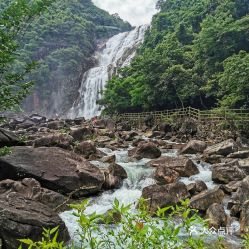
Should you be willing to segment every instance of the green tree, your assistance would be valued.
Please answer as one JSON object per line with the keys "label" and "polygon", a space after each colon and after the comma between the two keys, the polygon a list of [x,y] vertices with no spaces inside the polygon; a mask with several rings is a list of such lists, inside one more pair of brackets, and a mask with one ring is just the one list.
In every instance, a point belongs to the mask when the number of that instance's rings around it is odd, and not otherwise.
{"label": "green tree", "polygon": [[0,19],[0,111],[4,111],[16,107],[29,91],[32,85],[32,81],[26,82],[24,81],[25,77],[34,67],[35,63],[31,62],[26,64],[14,71],[13,69],[13,65],[18,57],[17,49],[19,45],[16,38],[22,33],[30,22],[37,16],[46,9],[48,5],[53,1],[49,0],[35,0],[31,1],[25,0],[18,0],[16,1],[9,1],[5,4],[1,2],[1,6]]}

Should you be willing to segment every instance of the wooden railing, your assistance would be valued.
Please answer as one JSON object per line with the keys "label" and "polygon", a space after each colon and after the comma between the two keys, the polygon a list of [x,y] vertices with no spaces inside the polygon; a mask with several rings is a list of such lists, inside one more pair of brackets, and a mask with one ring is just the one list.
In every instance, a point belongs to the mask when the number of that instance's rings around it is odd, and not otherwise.
{"label": "wooden railing", "polygon": [[162,121],[172,121],[177,118],[185,118],[189,117],[199,122],[211,122],[213,123],[221,121],[236,121],[236,123],[249,125],[249,110],[241,109],[224,109],[202,110],[197,109],[190,107],[185,108],[161,111],[149,112],[133,113],[129,113],[119,114],[115,117],[121,121],[130,121],[134,125],[138,125],[143,124],[145,120],[149,118],[153,120],[155,124],[156,124]]}

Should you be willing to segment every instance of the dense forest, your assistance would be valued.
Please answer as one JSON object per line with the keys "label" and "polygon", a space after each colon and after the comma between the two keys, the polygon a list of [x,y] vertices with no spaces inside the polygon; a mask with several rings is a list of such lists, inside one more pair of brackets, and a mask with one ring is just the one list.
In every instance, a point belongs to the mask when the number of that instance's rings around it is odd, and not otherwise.
{"label": "dense forest", "polygon": [[[70,108],[77,92],[81,79],[83,73],[94,64],[93,54],[96,49],[97,41],[108,38],[118,33],[131,29],[130,24],[121,20],[118,15],[111,15],[105,11],[98,8],[93,4],[91,0],[67,0],[63,1],[54,1],[40,17],[30,21],[28,26],[16,38],[19,45],[18,56],[11,68],[18,72],[25,66],[27,62],[38,61],[38,66],[29,75],[27,80],[35,82],[33,93],[24,103],[25,110],[30,111],[38,111],[48,115],[62,112]],[[0,6],[0,12],[5,10],[13,1],[1,1]]]}
{"label": "dense forest", "polygon": [[147,32],[144,43],[130,67],[121,70],[119,76],[114,77],[108,84],[107,89],[101,102],[109,113],[167,109],[187,106],[191,106],[204,109],[216,107],[237,108],[249,108],[249,1],[245,0],[159,0],[157,5],[160,10],[158,14],[154,16],[151,27]]}

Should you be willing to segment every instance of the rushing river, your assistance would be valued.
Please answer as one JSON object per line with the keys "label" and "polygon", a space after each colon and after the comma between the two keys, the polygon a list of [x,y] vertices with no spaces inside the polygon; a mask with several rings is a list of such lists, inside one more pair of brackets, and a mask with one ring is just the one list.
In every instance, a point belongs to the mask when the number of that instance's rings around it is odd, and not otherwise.
{"label": "rushing river", "polygon": [[[142,189],[147,186],[154,184],[156,182],[153,178],[154,169],[145,165],[151,160],[149,159],[144,159],[135,162],[131,162],[128,156],[128,150],[121,150],[113,151],[103,148],[102,151],[109,155],[116,154],[116,162],[124,168],[128,174],[128,178],[123,182],[123,186],[119,189],[104,192],[99,196],[91,198],[89,207],[86,209],[86,213],[89,214],[95,212],[102,215],[112,208],[113,203],[115,199],[118,199],[120,203],[126,205],[131,204],[134,210],[137,203],[142,194]],[[196,164],[198,166],[200,173],[189,178],[181,178],[180,180],[186,184],[194,182],[197,180],[201,180],[205,182],[209,189],[211,189],[217,186],[212,180],[212,176],[211,165],[203,162],[197,163],[194,156],[189,156]],[[68,228],[72,240],[77,241],[78,239],[79,228],[77,222],[77,218],[72,215],[73,211],[72,210],[59,214]],[[241,248],[237,245],[241,242],[237,236],[227,236],[226,241],[234,248]],[[170,156],[174,157],[178,154],[176,150],[170,150],[167,152],[162,154],[162,156]],[[230,224],[235,230],[239,230],[239,222],[234,221]],[[100,167],[109,166],[97,161],[92,161],[93,164]],[[224,203],[225,209],[228,215],[230,211],[226,209],[227,201],[225,198]]]}

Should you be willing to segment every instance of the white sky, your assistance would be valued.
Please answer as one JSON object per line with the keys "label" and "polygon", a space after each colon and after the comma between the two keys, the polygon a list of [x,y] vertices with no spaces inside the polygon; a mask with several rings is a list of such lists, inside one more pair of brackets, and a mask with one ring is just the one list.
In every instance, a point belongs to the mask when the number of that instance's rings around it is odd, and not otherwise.
{"label": "white sky", "polygon": [[121,18],[129,22],[133,25],[136,26],[144,24],[149,24],[153,15],[157,12],[156,11],[155,7],[157,0],[93,0],[94,3],[99,7],[107,11],[112,14],[117,13],[118,13]]}

